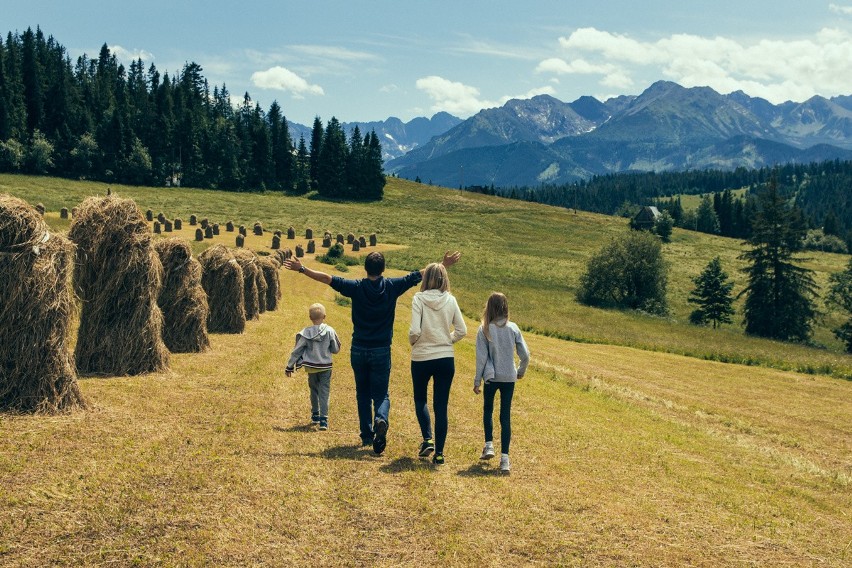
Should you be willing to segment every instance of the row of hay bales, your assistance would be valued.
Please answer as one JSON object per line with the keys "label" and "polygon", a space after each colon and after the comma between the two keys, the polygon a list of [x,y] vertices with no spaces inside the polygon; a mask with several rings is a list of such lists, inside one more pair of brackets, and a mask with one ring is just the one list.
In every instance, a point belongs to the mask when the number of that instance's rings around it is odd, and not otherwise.
{"label": "row of hay bales", "polygon": [[[131,375],[168,370],[170,352],[199,352],[210,348],[208,332],[242,333],[246,318],[253,319],[266,310],[276,309],[281,297],[278,269],[286,256],[282,250],[272,258],[262,258],[247,250],[232,252],[218,244],[194,260],[188,243],[180,239],[155,239],[140,209],[133,201],[112,196],[87,198],[75,211],[68,239],[51,234],[42,218],[43,212],[12,196],[0,195],[0,274],[11,276],[0,280],[0,409],[27,412],[56,412],[86,406],[76,382],[77,373],[89,375]],[[73,360],[69,348],[74,301],[70,280],[73,271],[73,289],[81,301],[80,322]]]}

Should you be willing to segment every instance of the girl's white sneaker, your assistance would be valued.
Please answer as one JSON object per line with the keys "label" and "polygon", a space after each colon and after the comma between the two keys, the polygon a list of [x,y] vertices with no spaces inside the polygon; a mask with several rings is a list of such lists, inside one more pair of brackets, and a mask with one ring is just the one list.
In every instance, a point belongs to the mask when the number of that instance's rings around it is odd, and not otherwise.
{"label": "girl's white sneaker", "polygon": [[483,449],[482,453],[480,457],[481,460],[487,460],[491,459],[495,457],[495,453],[494,448],[492,443],[486,443]]}
{"label": "girl's white sneaker", "polygon": [[500,473],[504,475],[510,475],[510,463],[508,454],[502,454],[500,461]]}

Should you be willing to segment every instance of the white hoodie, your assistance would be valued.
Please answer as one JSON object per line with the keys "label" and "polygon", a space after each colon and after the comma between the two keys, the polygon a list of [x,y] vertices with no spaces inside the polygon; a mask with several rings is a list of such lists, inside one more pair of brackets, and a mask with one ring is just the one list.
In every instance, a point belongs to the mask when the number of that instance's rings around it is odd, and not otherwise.
{"label": "white hoodie", "polygon": [[409,334],[409,340],[412,346],[411,361],[424,361],[454,356],[453,344],[463,338],[468,332],[462,315],[456,300],[449,292],[442,292],[438,290],[427,290],[415,294],[412,301],[412,318]]}

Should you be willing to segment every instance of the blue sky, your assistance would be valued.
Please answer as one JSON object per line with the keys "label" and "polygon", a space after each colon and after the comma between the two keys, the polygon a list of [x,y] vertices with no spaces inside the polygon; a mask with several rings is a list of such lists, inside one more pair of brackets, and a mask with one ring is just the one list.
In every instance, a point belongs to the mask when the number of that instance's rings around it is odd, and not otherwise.
{"label": "blue sky", "polygon": [[76,0],[69,2],[5,1],[0,19],[2,33],[38,26],[67,48],[73,59],[84,52],[95,57],[104,42],[126,63],[138,56],[161,71],[178,72],[185,62],[198,62],[212,86],[226,83],[233,97],[240,100],[246,91],[266,109],[276,99],[290,120],[309,125],[317,114],[325,120],[334,115],[342,121],[382,120],[392,115],[407,120],[444,110],[465,119],[483,108],[501,105],[507,100],[546,93],[567,102],[587,94],[603,99],[619,94],[638,94],[658,79],[672,80],[686,86],[707,85],[723,93],[739,90],[775,102],[852,93],[852,0],[831,2],[778,0],[694,2],[649,0],[643,2],[594,0],[456,1],[319,0],[295,2],[190,2],[153,0],[138,2]]}

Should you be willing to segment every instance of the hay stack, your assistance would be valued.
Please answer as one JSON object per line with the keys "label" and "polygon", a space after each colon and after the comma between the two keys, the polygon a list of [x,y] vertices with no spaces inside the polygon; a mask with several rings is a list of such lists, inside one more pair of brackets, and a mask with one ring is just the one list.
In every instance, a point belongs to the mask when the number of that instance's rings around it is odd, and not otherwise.
{"label": "hay stack", "polygon": [[164,231],[167,232],[172,232],[173,230],[173,225],[171,220],[167,219],[166,219],[164,223]]}
{"label": "hay stack", "polygon": [[197,217],[195,214],[191,214],[190,217],[190,224],[191,226],[195,226],[197,223]]}
{"label": "hay stack", "polygon": [[229,220],[226,224],[226,231],[229,232],[233,232],[235,227],[234,226],[233,222]]}
{"label": "hay stack", "polygon": [[195,232],[195,241],[199,242],[204,240],[204,233],[202,229],[201,228],[197,228]]}
{"label": "hay stack", "polygon": [[259,313],[262,314],[267,311],[267,300],[268,284],[265,277],[261,261],[262,257],[256,255],[257,270],[256,279],[256,283],[258,298],[258,303]]}
{"label": "hay stack", "polygon": [[41,215],[43,216],[45,213],[45,206],[41,203],[37,203],[35,207],[36,211]]}
{"label": "hay stack", "polygon": [[295,256],[298,258],[304,257],[304,250],[302,246],[303,245],[296,245],[295,250]]}
{"label": "hay stack", "polygon": [[276,230],[275,232],[274,230],[274,235],[279,237],[279,238],[283,236],[283,234],[281,230]]}
{"label": "hay stack", "polygon": [[78,208],[76,207],[72,207],[71,212],[71,217],[73,218],[77,216]]}
{"label": "hay stack", "polygon": [[259,259],[259,262],[266,285],[265,303],[267,311],[276,311],[278,304],[281,297],[280,276],[278,270],[281,264],[277,259],[264,257]]}
{"label": "hay stack", "polygon": [[245,316],[246,320],[251,320],[258,319],[260,311],[258,289],[258,277],[260,270],[256,255],[252,251],[244,249],[238,249],[231,252],[242,269],[243,275]]}
{"label": "hay stack", "polygon": [[174,231],[178,231],[182,230],[182,221],[179,217],[174,220]]}
{"label": "hay stack", "polygon": [[62,207],[60,211],[60,218],[63,219],[68,219],[69,215],[69,211],[67,207]]}
{"label": "hay stack", "polygon": [[367,246],[365,237],[364,236],[360,236],[358,240],[360,247],[363,248]]}
{"label": "hay stack", "polygon": [[311,228],[307,228],[305,234],[305,238],[309,240],[312,239],[313,239],[313,232]]}
{"label": "hay stack", "polygon": [[152,236],[144,217],[136,202],[114,196],[90,197],[81,204],[78,218],[71,224],[69,236],[78,246],[74,274],[74,285],[83,304],[75,354],[78,371],[88,374],[131,375],[168,370],[169,353],[162,339],[163,318],[157,302],[162,283],[162,265],[152,246]]}
{"label": "hay stack", "polygon": [[244,246],[244,242],[245,238],[243,235],[239,234],[236,237],[236,247],[241,248]]}
{"label": "hay stack", "polygon": [[360,242],[357,240],[353,240],[351,244],[351,250],[354,252],[358,252],[360,249]]}
{"label": "hay stack", "polygon": [[275,250],[280,249],[280,236],[278,235],[273,235],[271,246],[271,249]]}
{"label": "hay stack", "polygon": [[352,244],[355,239],[355,238],[354,234],[350,233],[348,234],[347,235],[346,240],[347,244]]}
{"label": "hay stack", "polygon": [[153,233],[156,234],[160,234],[161,232],[161,226],[159,221],[154,221],[153,224]]}
{"label": "hay stack", "polygon": [[212,239],[214,235],[212,226],[208,224],[204,229],[204,238],[208,239]]}
{"label": "hay stack", "polygon": [[377,242],[377,237],[375,233],[372,233],[369,238],[369,246],[373,247],[376,246]]}
{"label": "hay stack", "polygon": [[154,217],[153,216],[153,211],[150,209],[149,208],[146,212],[146,219],[148,222],[152,222]]}
{"label": "hay stack", "polygon": [[86,406],[79,390],[74,362],[69,349],[73,304],[70,282],[73,245],[65,238],[49,233],[47,226],[34,208],[18,198],[0,194],[0,276],[0,359],[0,409],[24,412],[58,412]]}
{"label": "hay stack", "polygon": [[330,248],[331,244],[331,240],[329,237],[325,237],[322,242],[322,247],[325,248]]}
{"label": "hay stack", "polygon": [[310,240],[307,244],[307,253],[310,254],[314,254],[316,250],[316,245],[314,240]]}
{"label": "hay stack", "polygon": [[293,240],[291,239],[295,239],[295,230],[293,227],[289,227],[287,231],[287,238]]}
{"label": "hay stack", "polygon": [[200,222],[200,227],[205,230],[206,230],[209,225],[209,222],[207,218],[203,218]]}
{"label": "hay stack", "polygon": [[171,352],[180,353],[192,353],[206,351],[210,347],[207,329],[209,311],[207,296],[201,284],[202,268],[198,261],[192,256],[189,244],[182,239],[176,238],[158,240],[154,246],[163,266],[164,278],[158,301],[164,317],[163,341]]}
{"label": "hay stack", "polygon": [[220,229],[218,223],[213,223],[212,226],[213,234],[214,236],[218,236],[220,233]]}
{"label": "hay stack", "polygon": [[157,219],[161,225],[165,224],[166,217],[165,217],[164,213],[160,212],[157,216]]}
{"label": "hay stack", "polygon": [[209,312],[207,323],[209,333],[227,333],[238,334],[244,332],[246,319],[245,315],[243,271],[230,250],[222,245],[214,245],[200,254],[198,258],[203,270],[201,282],[208,298]]}
{"label": "hay stack", "polygon": [[254,224],[253,229],[253,234],[258,236],[262,236],[264,233],[262,225],[259,221]]}
{"label": "hay stack", "polygon": [[243,236],[243,237],[247,236],[247,231],[244,225],[240,225],[238,230],[239,234]]}
{"label": "hay stack", "polygon": [[338,233],[336,236],[336,242],[340,244],[343,244],[344,242],[344,237],[342,234]]}

